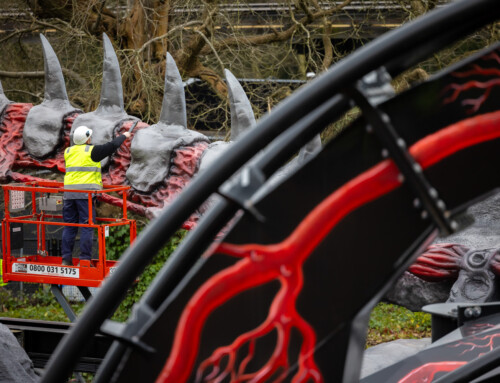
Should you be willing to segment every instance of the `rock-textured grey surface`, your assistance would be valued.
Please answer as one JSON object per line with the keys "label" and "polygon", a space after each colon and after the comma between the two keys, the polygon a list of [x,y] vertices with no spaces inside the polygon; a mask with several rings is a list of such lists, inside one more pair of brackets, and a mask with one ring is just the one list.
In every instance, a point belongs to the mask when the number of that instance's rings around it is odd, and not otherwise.
{"label": "rock-textured grey surface", "polygon": [[474,249],[470,250],[462,257],[460,264],[460,269],[458,277],[450,291],[448,302],[470,302],[479,303],[497,301],[500,296],[498,290],[495,273],[491,269],[491,262],[498,254],[498,248],[479,250]]}
{"label": "rock-textured grey surface", "polygon": [[447,237],[438,238],[437,243],[453,243],[460,244],[467,252],[461,257],[459,276],[450,290],[449,302],[475,302],[479,303],[495,301],[500,298],[500,293],[498,289],[497,277],[491,268],[492,260],[498,257],[500,249],[500,193],[495,193],[484,200],[471,206],[458,219],[465,222],[469,221],[470,225],[463,230]]}
{"label": "rock-textured grey surface", "polygon": [[[427,282],[406,271],[392,289],[386,294],[385,299],[390,302],[406,307],[413,311],[418,311],[427,304],[440,303],[448,301],[461,302],[469,302],[474,301],[483,302],[499,295],[496,291],[495,275],[487,269],[487,262],[500,247],[500,193],[497,192],[471,206],[467,210],[457,217],[457,221],[464,225],[464,229],[454,234],[444,237],[438,237],[433,244],[447,243],[458,244],[469,249],[461,263],[459,276],[456,281],[452,280],[439,282]],[[476,261],[481,255],[484,265],[479,266]],[[469,258],[475,261],[473,267],[469,267]]]}
{"label": "rock-textured grey surface", "polygon": [[[231,146],[232,142],[240,140],[245,133],[253,128],[256,124],[255,117],[249,100],[241,85],[230,71],[226,69],[225,74],[228,87],[229,100],[231,115],[231,129],[230,142],[218,141],[210,144],[203,153],[199,160],[197,173],[202,173],[207,169],[216,165],[217,161],[221,158],[224,152]],[[201,206],[199,210],[201,214],[205,214],[216,202],[221,197],[215,194],[207,199]]]}
{"label": "rock-textured grey surface", "polygon": [[208,138],[202,134],[192,130],[187,129],[187,122],[184,91],[181,77],[173,58],[167,53],[166,66],[166,71],[163,102],[159,122],[139,131],[137,131],[131,144],[131,163],[125,175],[135,190],[143,192],[151,192],[155,186],[164,181],[169,174],[171,156],[174,149],[184,146],[189,146],[201,141],[209,142]]}
{"label": "rock-textured grey surface", "polygon": [[164,88],[164,93],[160,115],[160,122],[166,125],[178,125],[187,128],[187,119],[184,88],[181,77],[173,57],[167,52],[166,59],[166,66]]}
{"label": "rock-textured grey surface", "polygon": [[411,356],[421,351],[431,344],[430,338],[424,338],[422,339],[400,339],[393,341],[380,344],[369,348],[364,353],[361,374],[361,379],[391,365]]}
{"label": "rock-textured grey surface", "polygon": [[239,82],[229,70],[225,69],[225,75],[227,83],[231,114],[231,134],[230,141],[237,141],[243,133],[247,132],[256,125],[255,117],[251,105],[247,96]]}
{"label": "rock-textured grey surface", "polygon": [[427,282],[408,272],[405,272],[402,277],[398,279],[394,286],[386,294],[384,299],[390,303],[397,304],[405,307],[412,311],[420,311],[423,306],[430,304],[446,302],[449,296],[453,281],[433,282]]}
{"label": "rock-textured grey surface", "polygon": [[30,154],[37,158],[43,158],[54,152],[62,142],[64,123],[64,119],[68,114],[79,111],[79,110],[70,104],[67,94],[63,75],[61,67],[56,55],[48,41],[43,35],[40,35],[44,55],[45,85],[44,102],[31,108],[28,114],[23,131],[23,139],[25,147]]}
{"label": "rock-textured grey surface", "polygon": [[209,140],[205,136],[197,132],[190,130],[178,125],[166,125],[160,122],[144,129],[137,131],[131,144],[131,162],[129,167],[126,172],[126,177],[133,187],[135,189],[142,192],[151,192],[155,186],[164,181],[169,173],[171,156],[174,149],[192,145],[196,142]]}
{"label": "rock-textured grey surface", "polygon": [[469,248],[478,250],[483,249],[500,248],[500,193],[497,192],[484,200],[477,203],[468,208],[465,213],[460,216],[458,219],[464,221],[472,219],[475,221],[470,225],[459,232],[446,237],[440,237],[434,243],[457,243],[465,246]]}
{"label": "rock-textured grey surface", "polygon": [[8,328],[4,325],[0,323],[0,382],[5,383],[26,383],[37,382],[39,378],[36,374],[33,364],[24,350],[19,344],[17,340]]}
{"label": "rock-textured grey surface", "polygon": [[5,96],[2,84],[0,83],[0,115],[1,115],[7,106],[9,104],[13,102],[11,101]]}
{"label": "rock-textured grey surface", "polygon": [[199,161],[198,168],[198,173],[202,173],[215,164],[217,161],[230,146],[230,142],[221,141],[217,141],[210,144],[207,148],[202,154]]}

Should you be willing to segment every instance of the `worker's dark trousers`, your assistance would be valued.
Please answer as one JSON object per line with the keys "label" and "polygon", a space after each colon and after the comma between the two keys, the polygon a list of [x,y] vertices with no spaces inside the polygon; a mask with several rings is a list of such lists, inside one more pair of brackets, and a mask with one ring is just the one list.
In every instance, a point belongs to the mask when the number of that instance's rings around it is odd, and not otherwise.
{"label": "worker's dark trousers", "polygon": [[[63,208],[63,220],[67,223],[88,223],[88,199],[64,199]],[[63,260],[71,261],[76,235],[79,228],[72,226],[64,226],[62,237],[62,254]],[[84,227],[80,227],[80,259],[87,260],[91,260],[94,228]],[[93,222],[95,225],[95,203],[93,200],[92,214],[93,212]]]}

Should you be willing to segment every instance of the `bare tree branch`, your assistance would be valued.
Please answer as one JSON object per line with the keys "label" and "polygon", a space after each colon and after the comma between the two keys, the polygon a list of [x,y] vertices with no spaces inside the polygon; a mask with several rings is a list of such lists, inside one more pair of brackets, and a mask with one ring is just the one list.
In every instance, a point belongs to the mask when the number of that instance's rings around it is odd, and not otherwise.
{"label": "bare tree branch", "polygon": [[[197,20],[193,20],[195,21],[188,22],[184,24],[176,26],[177,27],[172,28],[167,32],[163,35],[157,36],[145,42],[139,49],[135,50],[138,53],[142,53],[146,48],[150,46],[150,45],[162,40],[166,39],[172,35],[180,30],[188,28],[194,26],[198,25],[202,25],[202,22]],[[130,51],[135,51],[132,49],[128,50],[124,48],[123,52]]]}
{"label": "bare tree branch", "polygon": [[[292,36],[296,29],[298,24],[306,25],[322,17],[328,16],[333,14],[350,4],[353,0],[345,0],[343,3],[333,8],[314,13],[310,16],[306,16],[304,17],[284,31],[252,36],[244,37],[243,36],[231,37],[224,39],[213,44],[214,48],[218,51],[239,45],[243,43],[249,45],[259,45],[274,42],[284,41],[289,39]],[[200,51],[201,55],[209,53],[209,48],[205,48]]]}
{"label": "bare tree branch", "polygon": [[[19,79],[32,78],[45,78],[45,71],[14,72],[6,71],[0,71],[0,78],[15,78]],[[78,82],[81,87],[87,87],[89,86],[88,82],[83,79],[80,75],[70,69],[62,68],[63,74],[69,77]]]}

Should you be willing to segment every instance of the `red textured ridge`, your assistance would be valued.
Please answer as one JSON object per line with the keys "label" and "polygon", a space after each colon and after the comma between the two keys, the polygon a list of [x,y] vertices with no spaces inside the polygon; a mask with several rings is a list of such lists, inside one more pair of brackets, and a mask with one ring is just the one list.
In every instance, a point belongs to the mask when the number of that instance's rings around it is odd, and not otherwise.
{"label": "red textured ridge", "polygon": [[[171,161],[171,165],[167,177],[159,187],[150,194],[137,193],[132,188],[127,194],[129,200],[127,206],[129,210],[139,214],[147,216],[147,210],[142,204],[150,208],[163,208],[172,202],[175,198],[188,184],[197,170],[199,160],[203,152],[209,145],[205,142],[200,141],[195,143],[191,146],[180,147],[173,150]],[[103,174],[103,182],[110,184],[127,184],[126,174],[126,170],[130,166],[131,158],[130,150],[131,140],[127,140],[119,149],[112,158],[108,173]],[[192,229],[199,218],[199,214],[193,214],[183,225],[183,229]],[[102,200],[113,205],[120,206],[122,199],[109,196],[102,196]],[[127,131],[133,122],[123,124],[119,133]],[[132,134],[148,126],[147,124],[139,123]]]}
{"label": "red textured ridge", "polygon": [[[312,252],[333,228],[348,214],[361,206],[386,194],[400,186],[399,172],[392,160],[385,160],[340,187],[314,208],[284,241],[271,245],[250,244],[238,245],[223,243],[213,246],[211,253],[220,253],[242,258],[237,263],[214,275],[206,281],[192,297],[186,306],[178,323],[171,352],[156,382],[184,383],[190,376],[198,351],[204,323],[214,310],[242,292],[277,279],[281,286],[270,307],[267,319],[257,328],[239,336],[232,344],[218,348],[199,367],[196,379],[216,383],[229,376],[232,382],[261,382],[272,376],[278,376],[277,381],[282,381],[289,368],[287,350],[292,328],[298,329],[303,341],[297,363],[297,370],[291,382],[323,382],[322,375],[314,361],[316,338],[315,332],[296,310],[295,303],[303,284],[302,265]],[[410,152],[422,168],[427,168],[458,151],[473,145],[500,137],[500,112],[494,112],[469,119],[450,126],[424,138],[410,148]],[[256,340],[274,329],[278,334],[276,346],[268,362],[257,371],[251,372],[245,370],[252,357]],[[245,343],[249,345],[248,356],[237,366],[234,358]],[[227,360],[225,367],[221,368],[222,359]],[[211,372],[205,377],[204,372]]]}
{"label": "red textured ridge", "polygon": [[205,142],[196,142],[192,146],[180,147],[174,150],[172,154],[170,169],[165,182],[152,193],[148,195],[136,193],[132,193],[131,198],[135,201],[139,201],[148,206],[161,208],[170,203],[188,184],[197,170],[198,163],[202,153],[209,145]]}
{"label": "red textured ridge", "polygon": [[[0,182],[6,182],[10,179],[16,182],[27,182],[41,179],[13,172],[13,169],[17,167],[25,168],[30,167],[51,169],[55,168],[64,173],[64,155],[62,150],[57,152],[55,157],[42,160],[38,160],[30,156],[24,146],[23,139],[23,130],[27,115],[33,105],[26,103],[15,103],[7,105],[0,126]],[[69,134],[72,124],[78,113],[73,113],[65,117],[63,122],[64,126],[64,134],[62,147],[69,145]]]}
{"label": "red textured ridge", "polygon": [[7,182],[8,178],[7,175],[11,170],[19,152],[20,152],[23,147],[23,129],[27,114],[33,106],[32,104],[18,103],[9,104],[5,109],[0,126],[0,180],[2,183]]}
{"label": "red textured ridge", "polygon": [[458,244],[448,243],[430,245],[423,254],[417,258],[416,262],[407,270],[420,278],[430,282],[453,278],[453,279],[457,279],[460,269],[460,264],[461,260],[466,253],[468,249],[464,246]]}

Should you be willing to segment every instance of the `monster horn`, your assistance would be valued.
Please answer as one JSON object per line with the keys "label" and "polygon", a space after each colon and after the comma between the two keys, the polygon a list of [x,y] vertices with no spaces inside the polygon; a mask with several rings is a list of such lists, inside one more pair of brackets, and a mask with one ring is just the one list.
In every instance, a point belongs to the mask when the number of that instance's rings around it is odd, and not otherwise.
{"label": "monster horn", "polygon": [[103,34],[104,59],[103,66],[103,77],[100,102],[96,111],[97,115],[103,112],[115,112],[113,113],[124,111],[123,91],[122,84],[121,74],[118,59],[111,42],[107,35]]}
{"label": "monster horn", "polygon": [[11,101],[5,96],[4,91],[0,80],[0,114],[2,114],[5,108],[8,104],[9,104],[13,102]]}
{"label": "monster horn", "polygon": [[44,35],[40,34],[44,57],[45,83],[45,87],[44,100],[68,100],[68,98],[65,83],[61,67],[58,59],[52,47]]}
{"label": "monster horn", "polygon": [[178,125],[187,128],[187,123],[185,97],[184,90],[181,77],[173,57],[167,52],[166,59],[166,69],[164,90],[164,94],[159,122],[169,125]]}
{"label": "monster horn", "polygon": [[47,39],[41,33],[40,36],[44,58],[45,80],[45,88],[44,99],[42,103],[31,108],[27,116],[23,131],[23,139],[25,147],[30,154],[37,158],[44,158],[55,152],[62,143],[62,132],[64,129],[64,118],[70,114],[81,111],[70,104],[67,94],[63,75],[60,63],[53,49]]}
{"label": "monster horn", "polygon": [[[70,134],[70,138],[77,127],[84,125],[93,130],[93,144],[103,144],[113,139],[121,128],[123,124],[132,120],[137,120],[137,118],[127,114],[124,107],[122,82],[120,69],[118,59],[112,44],[107,35],[103,33],[103,69],[102,84],[99,104],[95,111],[81,114],[74,120]],[[100,162],[103,167],[107,166],[111,160],[109,156]]]}
{"label": "monster horn", "polygon": [[231,141],[236,141],[242,133],[256,125],[256,123],[252,108],[247,96],[240,83],[229,70],[225,69],[225,76],[227,81],[230,105],[231,113]]}

